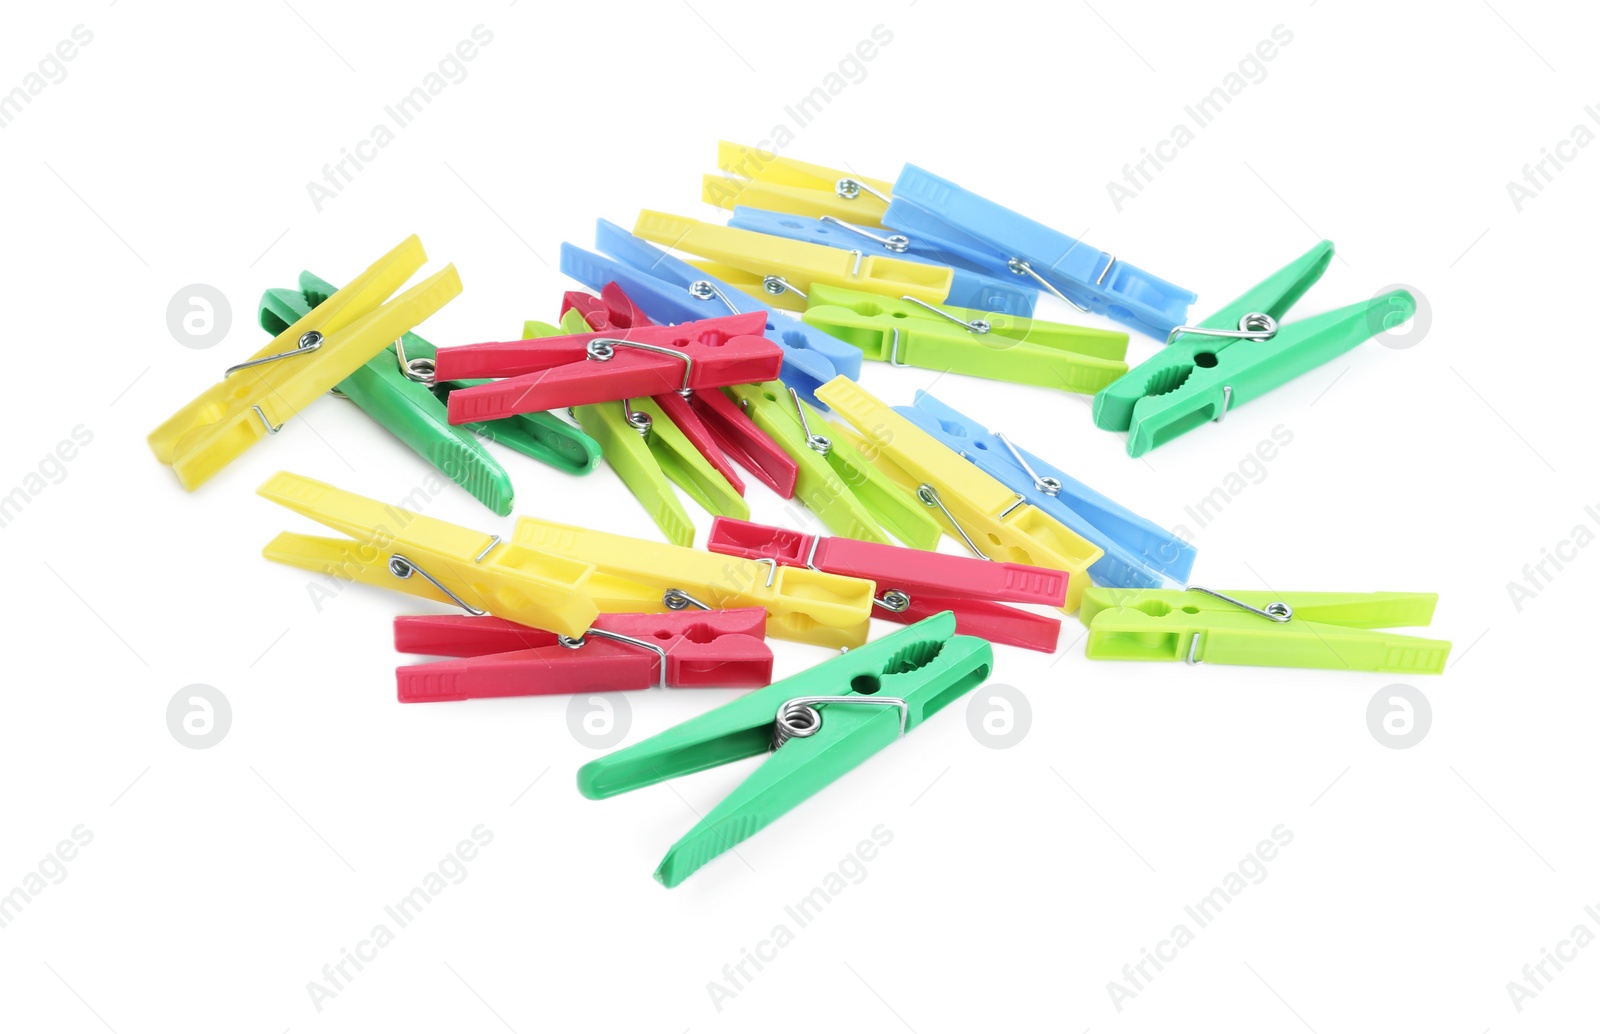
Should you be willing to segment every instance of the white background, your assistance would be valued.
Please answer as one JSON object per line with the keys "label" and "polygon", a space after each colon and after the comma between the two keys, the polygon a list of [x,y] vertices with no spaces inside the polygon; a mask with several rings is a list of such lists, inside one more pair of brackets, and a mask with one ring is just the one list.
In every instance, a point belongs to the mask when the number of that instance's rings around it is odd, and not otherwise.
{"label": "white background", "polygon": [[[1593,583],[1600,551],[1582,551],[1517,610],[1506,586],[1593,517],[1593,247],[1600,148],[1588,147],[1518,212],[1505,186],[1590,119],[1594,19],[1573,4],[1175,3],[749,3],[363,5],[265,0],[248,4],[12,4],[0,35],[0,91],[16,85],[79,24],[94,38],[0,133],[9,373],[0,493],[19,485],[78,424],[94,437],[0,534],[8,586],[0,890],[19,884],[78,825],[94,838],[0,933],[0,1024],[11,1030],[686,1030],[1567,1031],[1595,1014],[1600,947],[1587,947],[1518,1011],[1505,987],[1600,904],[1593,812]],[[1138,461],[1090,422],[1084,397],[870,364],[862,381],[894,405],[924,386],[1166,527],[1186,526],[1201,548],[1194,581],[1223,588],[1439,592],[1434,634],[1456,644],[1440,677],[1085,661],[1075,619],[1055,657],[1001,648],[994,677],[1027,695],[1033,725],[1012,749],[984,747],[957,706],[669,893],[649,877],[664,850],[757,763],[752,761],[601,803],[580,798],[572,776],[597,753],[570,734],[564,697],[402,708],[394,699],[390,619],[428,604],[357,586],[314,608],[304,574],[260,559],[273,533],[313,526],[253,494],[279,468],[394,501],[422,482],[428,468],[346,402],[324,399],[191,496],[147,451],[145,433],[261,343],[254,302],[304,269],[347,279],[410,232],[461,271],[466,292],[420,329],[439,344],[513,336],[525,318],[553,319],[566,282],[552,267],[563,238],[587,246],[599,215],[629,226],[641,206],[718,219],[697,197],[719,138],[758,143],[879,24],[894,37],[783,153],[888,179],[910,160],[1198,292],[1202,317],[1326,235],[1342,256],[1298,309],[1306,315],[1409,283],[1433,315],[1407,349],[1372,343]],[[504,451],[523,513],[656,538],[643,513],[608,470],[578,481]],[[494,842],[319,1013],[306,989],[479,823]],[[1254,884],[1119,1011],[1106,989],[1280,823],[1294,836]],[[305,190],[479,24],[494,38],[440,96],[319,213]],[[1294,35],[1252,84],[1119,213],[1106,190],[1280,24]],[[193,283],[216,285],[232,303],[232,331],[211,350],[185,348],[166,329],[168,300]],[[1434,724],[1420,745],[1397,751],[1368,732],[1368,700],[1399,680],[1428,695]],[[220,745],[195,751],[167,731],[167,701],[194,682],[226,694],[233,725]],[[881,823],[894,838],[804,930],[784,915]],[[1294,439],[1204,528],[1187,515],[1281,424]],[[724,692],[632,696],[631,743],[729,699]],[[795,937],[718,1008],[707,988],[783,922]],[[428,512],[490,532],[511,529],[453,487]],[[776,643],[782,675],[824,659],[821,649]],[[756,519],[791,521],[775,496],[751,486]]]}

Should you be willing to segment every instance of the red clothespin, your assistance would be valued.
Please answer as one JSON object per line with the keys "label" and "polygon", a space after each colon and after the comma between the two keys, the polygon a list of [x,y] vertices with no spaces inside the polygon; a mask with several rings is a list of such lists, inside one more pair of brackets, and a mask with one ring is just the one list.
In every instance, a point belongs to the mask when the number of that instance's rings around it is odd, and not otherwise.
{"label": "red clothespin", "polygon": [[584,635],[575,639],[497,618],[460,615],[399,616],[394,621],[395,646],[399,652],[461,658],[397,668],[398,699],[403,703],[674,687],[760,687],[770,683],[774,656],[765,641],[766,612],[761,607],[725,610],[654,614],[602,614]]}
{"label": "red clothespin", "polygon": [[[655,402],[718,472],[722,474],[742,497],[745,485],[726,458],[730,456],[763,483],[786,499],[793,497],[798,476],[797,462],[751,421],[735,403],[719,390],[699,392],[674,392],[653,396]],[[595,331],[617,333],[654,325],[615,281],[605,285],[599,297],[577,290],[563,295],[562,315],[575,308]]]}
{"label": "red clothespin", "polygon": [[519,341],[472,344],[437,349],[434,379],[441,381],[489,377],[505,379],[452,392],[447,413],[452,424],[479,422],[518,414],[688,390],[757,382],[777,376],[782,363],[782,348],[765,338],[766,313],[757,311],[663,327],[631,328],[621,335],[611,331]]}
{"label": "red clothespin", "polygon": [[873,616],[909,624],[946,610],[955,612],[958,633],[1048,653],[1056,648],[1061,619],[1002,605],[1007,602],[1063,606],[1066,597],[1068,573],[1041,567],[958,556],[839,537],[824,537],[723,517],[714,518],[706,547],[711,552],[751,559],[771,558],[778,564],[867,579],[875,583]]}

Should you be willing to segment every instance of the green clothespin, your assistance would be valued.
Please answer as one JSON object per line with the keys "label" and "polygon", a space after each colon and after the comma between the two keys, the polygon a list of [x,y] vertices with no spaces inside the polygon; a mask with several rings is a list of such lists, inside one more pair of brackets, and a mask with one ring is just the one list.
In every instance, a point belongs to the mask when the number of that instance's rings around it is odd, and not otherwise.
{"label": "green clothespin", "polygon": [[1080,619],[1089,628],[1086,652],[1090,659],[1172,661],[1421,674],[1441,674],[1452,643],[1373,630],[1429,625],[1438,596],[1430,593],[1277,593],[1258,591],[1219,592],[1191,586],[1188,590],[1131,590],[1093,586],[1082,597]]}
{"label": "green clothespin", "polygon": [[[426,383],[435,347],[414,334],[406,333],[398,344],[406,351],[403,363],[394,343],[338,385],[337,389],[413,450],[499,515],[511,513],[514,492],[508,474],[467,430],[448,425],[445,408],[434,390],[451,390],[457,383],[433,389]],[[544,414],[531,414],[543,420],[519,418],[482,425],[469,425],[469,429],[572,473],[585,473],[594,466],[599,449],[576,429]],[[338,289],[307,271],[301,274],[299,289],[270,289],[263,294],[259,313],[260,326],[272,333],[279,333]]]}
{"label": "green clothespin", "polygon": [[712,514],[748,519],[750,507],[723,475],[715,469],[653,400],[648,397],[575,407],[574,414],[580,427],[598,442],[606,460],[672,544],[691,547],[696,529],[670,486],[675,483],[701,507]]}
{"label": "green clothespin", "polygon": [[1124,360],[1129,339],[1127,333],[1074,326],[954,306],[934,306],[912,298],[895,299],[816,283],[808,299],[803,321],[862,349],[866,358],[901,366],[952,372],[1008,382],[1041,386],[1091,394],[1115,382],[1128,368]]}
{"label": "green clothespin", "polygon": [[872,542],[891,543],[883,528],[909,546],[926,550],[936,549],[942,529],[921,504],[852,447],[835,448],[833,436],[838,432],[815,410],[779,381],[735,386],[725,389],[756,425],[796,461],[800,470],[794,494],[837,535]]}
{"label": "green clothespin", "polygon": [[1415,312],[1415,300],[1407,291],[1398,290],[1284,326],[1278,321],[1321,278],[1334,256],[1333,242],[1323,241],[1199,325],[1173,328],[1166,348],[1097,394],[1093,403],[1093,421],[1102,429],[1128,432],[1128,454],[1135,457],[1209,421],[1221,421],[1227,412],[1325,363],[1408,318]]}
{"label": "green clothespin", "polygon": [[668,851],[654,877],[670,889],[724,851],[742,842],[987,679],[994,664],[991,644],[979,638],[955,635],[955,616],[948,610],[747,695],[632,746],[582,766],[577,787],[586,798],[601,799],[774,750],[771,756]]}

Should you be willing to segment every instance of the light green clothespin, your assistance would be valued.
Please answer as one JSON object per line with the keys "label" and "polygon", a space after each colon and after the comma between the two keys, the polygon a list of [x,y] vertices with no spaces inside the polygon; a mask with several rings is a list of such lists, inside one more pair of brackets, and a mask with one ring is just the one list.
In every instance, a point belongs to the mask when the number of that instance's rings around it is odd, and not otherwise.
{"label": "light green clothespin", "polygon": [[1124,360],[1129,338],[1124,332],[1093,329],[948,305],[936,306],[908,297],[899,300],[816,283],[809,295],[803,321],[862,349],[866,358],[897,365],[953,372],[990,379],[1055,388],[1077,393],[1094,393],[1117,380],[1128,369]]}
{"label": "light green clothespin", "polygon": [[725,389],[757,425],[796,461],[799,471],[795,494],[834,534],[865,541],[891,543],[884,529],[909,546],[920,549],[936,549],[941,533],[940,527],[913,495],[907,493],[852,447],[834,448],[832,425],[780,381],[736,386]]}
{"label": "light green clothespin", "polygon": [[1089,628],[1086,652],[1090,659],[1172,661],[1422,674],[1441,674],[1451,648],[1450,642],[1375,631],[1383,628],[1428,626],[1438,597],[1432,593],[1220,592],[1192,586],[1187,590],[1134,590],[1099,587],[1089,589],[1082,597],[1080,619]]}

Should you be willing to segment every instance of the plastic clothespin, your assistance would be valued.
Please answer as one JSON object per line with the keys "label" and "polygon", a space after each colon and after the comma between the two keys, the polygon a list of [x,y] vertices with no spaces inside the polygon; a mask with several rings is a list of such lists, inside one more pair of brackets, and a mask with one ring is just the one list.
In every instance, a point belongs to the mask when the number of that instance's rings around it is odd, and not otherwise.
{"label": "plastic clothespin", "polygon": [[994,433],[920,389],[912,407],[895,407],[900,414],[1057,521],[1102,549],[1105,554],[1087,569],[1095,585],[1134,588],[1160,588],[1172,582],[1186,584],[1196,556],[1196,548],[1178,536],[1132,512],[1013,443],[1004,434]]}
{"label": "plastic clothespin", "polygon": [[[333,389],[354,403],[398,439],[500,516],[510,514],[515,493],[508,473],[468,431],[449,425],[444,402],[435,394],[457,385],[430,386],[434,347],[409,331]],[[576,475],[591,472],[600,456],[598,445],[576,428],[548,414],[531,414],[492,424],[475,425],[469,430]],[[258,323],[276,336],[338,289],[308,272],[301,272],[298,289],[269,289],[262,295]]]}
{"label": "plastic clothespin", "polygon": [[945,531],[983,559],[1020,563],[1064,571],[1069,574],[1065,611],[1075,611],[1089,580],[1086,570],[1104,554],[1102,550],[948,448],[853,382],[836,379],[818,392],[860,436],[865,454],[885,474],[932,511]]}
{"label": "plastic clothespin", "polygon": [[262,438],[278,433],[286,420],[346,379],[381,350],[460,293],[461,283],[452,264],[393,299],[388,299],[427,259],[419,238],[412,235],[246,360],[225,371],[221,382],[208,389],[151,432],[147,440],[158,459],[172,467],[185,489],[193,491]]}
{"label": "plastic clothespin", "polygon": [[1023,277],[1082,311],[1094,311],[1157,338],[1164,338],[1172,328],[1183,323],[1196,295],[1122,261],[1116,257],[1027,218],[908,163],[894,185],[894,203],[885,217],[886,224],[905,234],[925,236],[947,250],[963,253],[993,275]]}
{"label": "plastic clothespin", "polygon": [[870,582],[808,570],[779,568],[775,562],[741,561],[698,550],[525,517],[518,521],[512,542],[540,553],[550,553],[592,565],[597,571],[586,587],[602,612],[655,612],[692,608],[702,610],[762,607],[767,611],[767,632],[770,637],[836,648],[860,646],[865,641],[874,594]]}
{"label": "plastic clothespin", "polygon": [[729,392],[751,419],[797,461],[799,472],[795,494],[834,534],[865,541],[889,543],[889,534],[918,549],[931,549],[939,543],[940,527],[918,504],[853,447],[835,447],[836,429],[782,383],[773,383],[731,386]]}
{"label": "plastic clothespin", "polygon": [[784,361],[779,377],[815,404],[814,389],[835,376],[859,377],[861,362],[859,351],[765,302],[765,292],[750,295],[635,236],[621,227],[602,219],[597,221],[596,246],[603,256],[563,243],[560,256],[560,270],[592,290],[601,291],[607,283],[616,282],[656,323],[682,323],[729,314],[758,311],[767,313],[766,337],[784,349]]}
{"label": "plastic clothespin", "polygon": [[474,531],[355,494],[297,474],[278,472],[258,489],[259,495],[350,536],[342,539],[282,532],[262,550],[265,558],[347,582],[356,581],[456,606],[476,617],[486,613],[570,636],[580,636],[600,612],[587,590],[595,566],[501,541],[500,536]]}
{"label": "plastic clothespin", "polygon": [[891,199],[889,182],[782,157],[756,149],[723,141],[718,144],[717,164],[725,174],[703,176],[703,201],[728,209],[744,205],[816,217],[829,215],[876,227]]}
{"label": "plastic clothespin", "polygon": [[1046,652],[1056,649],[1061,619],[1014,608],[1004,603],[1030,603],[1061,607],[1065,602],[1069,575],[1056,570],[949,555],[838,537],[823,537],[740,520],[715,517],[705,548],[717,553],[754,559],[773,558],[782,566],[797,566],[871,580],[876,587],[874,616],[908,625],[946,610],[955,613],[957,631],[993,642]]}
{"label": "plastic clothespin", "polygon": [[815,285],[808,300],[805,321],[861,348],[867,358],[907,366],[1091,394],[1112,383],[1126,371],[1125,354],[1129,337],[1123,332],[1086,328],[951,306],[931,306],[913,299],[894,300],[853,290]]}
{"label": "plastic clothespin", "polygon": [[954,273],[950,269],[857,250],[849,251],[777,237],[647,210],[641,212],[633,231],[639,237],[704,258],[695,266],[748,292],[765,292],[777,307],[800,311],[813,284],[823,283],[897,297],[912,296],[935,305],[947,301]]}
{"label": "plastic clothespin", "polygon": [[770,682],[774,655],[764,641],[766,613],[755,607],[734,610],[659,614],[602,614],[581,637],[566,637],[496,618],[459,615],[399,616],[394,621],[395,648],[401,652],[461,659],[402,666],[395,673],[401,703],[664,688],[765,686]]}
{"label": "plastic clothespin", "polygon": [[850,651],[582,767],[578,774],[578,788],[586,798],[602,799],[767,752],[770,743],[773,754],[668,850],[654,875],[665,887],[674,887],[718,855],[738,845],[986,680],[993,667],[993,647],[982,639],[954,634],[956,619],[947,611]]}
{"label": "plastic clothespin", "polygon": [[1195,327],[1178,326],[1169,334],[1167,347],[1100,392],[1093,401],[1093,417],[1098,428],[1128,432],[1127,452],[1136,457],[1205,423],[1222,420],[1227,412],[1325,363],[1415,314],[1415,298],[1401,289],[1287,325],[1279,322],[1293,305],[1320,279],[1334,257],[1334,245],[1326,239]]}
{"label": "plastic clothespin", "polygon": [[1451,642],[1371,631],[1391,627],[1418,627],[1430,624],[1438,596],[1430,593],[1279,593],[1258,591],[1218,592],[1191,586],[1187,591],[1092,589],[1084,596],[1080,619],[1089,628],[1086,651],[1090,659],[1172,661],[1421,674],[1441,674],[1451,648]]}
{"label": "plastic clothespin", "polygon": [[776,377],[783,361],[781,348],[764,338],[765,314],[750,313],[669,326],[637,328],[624,335],[600,332],[522,341],[481,343],[442,348],[436,353],[436,376],[440,379],[488,376],[506,379],[451,393],[447,403],[452,424],[500,418],[519,413],[548,410],[666,393],[767,380]]}
{"label": "plastic clothespin", "polygon": [[[795,462],[720,391],[700,392],[673,392],[655,396],[653,401],[666,414],[705,459],[742,497],[744,484],[727,457],[731,457],[784,499],[793,495],[797,471]],[[590,330],[620,332],[654,323],[614,281],[604,286],[599,297],[582,292],[567,292],[563,297],[563,312],[577,309]]]}
{"label": "plastic clothespin", "polygon": [[815,218],[740,206],[736,208],[727,225],[735,228],[852,251],[861,250],[886,252],[903,259],[951,268],[953,272],[951,287],[945,302],[949,305],[1023,317],[1033,316],[1038,290],[1011,280],[1005,281],[954,263],[948,253],[935,248],[918,247],[907,235],[862,226],[831,216]]}

